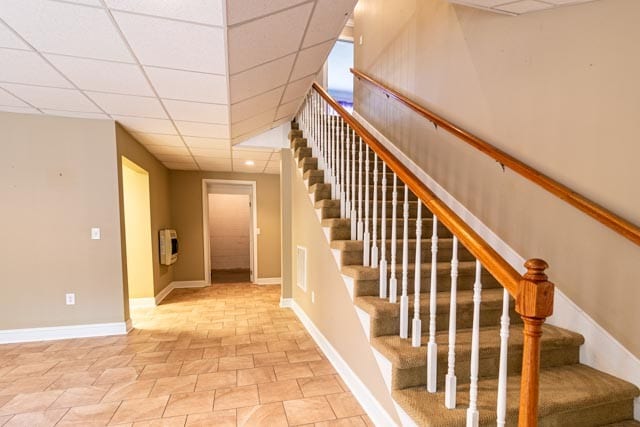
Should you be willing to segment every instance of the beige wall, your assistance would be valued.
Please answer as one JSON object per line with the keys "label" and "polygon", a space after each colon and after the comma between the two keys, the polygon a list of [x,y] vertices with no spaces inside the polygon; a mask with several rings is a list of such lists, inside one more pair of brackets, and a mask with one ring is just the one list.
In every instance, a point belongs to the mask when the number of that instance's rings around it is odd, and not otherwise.
{"label": "beige wall", "polygon": [[178,234],[180,248],[178,260],[174,265],[174,280],[179,281],[204,280],[204,258],[202,188],[202,179],[219,179],[256,181],[257,213],[257,225],[261,232],[257,239],[258,271],[258,278],[281,277],[280,192],[278,175],[217,172],[171,171],[172,223]]}
{"label": "beige wall", "polygon": [[[117,164],[118,168],[118,186],[122,195],[122,166],[121,155],[137,164],[149,174],[150,201],[151,213],[151,233],[154,294],[156,295],[173,281],[173,266],[160,265],[158,233],[160,229],[173,228],[171,222],[171,207],[173,202],[170,193],[169,170],[162,164],[127,132],[120,125],[116,125],[116,139],[118,154]],[[124,274],[125,289],[127,289],[126,275],[127,277],[125,251],[123,251]],[[121,215],[122,233],[122,241],[125,248],[124,221],[125,216]],[[120,201],[121,207],[123,202],[121,196]],[[121,213],[125,212],[121,208]]]}
{"label": "beige wall", "polygon": [[[119,220],[117,155],[114,140],[114,123],[110,121],[79,119],[7,113],[0,113],[0,126],[2,137],[0,145],[0,187],[2,238],[0,253],[2,268],[0,290],[0,329],[44,327],[99,323],[121,322],[125,320],[123,299],[120,226]],[[76,305],[65,305],[65,293],[76,293]],[[90,240],[92,227],[101,227],[101,240]]]}
{"label": "beige wall", "polygon": [[[640,12],[638,0],[605,0],[516,17],[504,16],[451,4],[444,0],[360,0],[355,13],[355,40],[362,34],[364,45],[356,45],[356,67],[374,75],[453,121],[633,222],[640,225],[640,170],[637,166],[640,151],[639,136],[640,58],[637,54],[640,27],[636,22]],[[365,84],[356,84],[356,110],[381,131],[525,258],[543,257],[551,264],[550,276],[558,287],[633,353],[640,356],[640,340],[636,330],[628,325],[640,325],[640,271],[637,267],[640,248],[510,171],[503,172],[499,165],[432,126]]]}
{"label": "beige wall", "polygon": [[209,229],[210,243],[210,255],[211,269],[250,269],[250,232],[252,228],[250,221],[250,204],[249,196],[245,194],[208,194]]}
{"label": "beige wall", "polygon": [[[307,249],[307,287],[306,292],[294,282],[291,287],[293,299],[297,303],[365,385],[386,411],[391,414],[395,414],[395,409],[355,310],[314,209],[309,199],[308,192],[303,180],[298,176],[291,152],[287,154],[283,153],[282,163],[289,162],[291,174],[288,179],[292,184],[292,200],[291,204],[292,220],[292,269],[291,276],[295,282],[297,275],[297,264],[295,254],[299,245]],[[315,303],[310,302],[312,291],[315,295]]]}
{"label": "beige wall", "polygon": [[149,178],[148,172],[126,158],[122,158],[123,205],[125,230],[127,278],[129,298],[146,298],[155,296],[153,282],[152,239],[151,232]]}

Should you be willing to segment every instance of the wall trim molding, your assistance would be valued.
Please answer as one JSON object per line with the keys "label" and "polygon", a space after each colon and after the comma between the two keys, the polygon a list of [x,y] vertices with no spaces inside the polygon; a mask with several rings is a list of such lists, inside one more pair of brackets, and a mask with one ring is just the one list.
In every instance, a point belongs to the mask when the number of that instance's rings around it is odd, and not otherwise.
{"label": "wall trim molding", "polygon": [[397,424],[392,416],[385,411],[370,391],[326,338],[296,302],[292,301],[292,309],[296,315],[305,327],[311,336],[321,349],[340,376],[352,392],[354,396],[375,425],[379,425],[392,426]]}
{"label": "wall trim molding", "polygon": [[146,297],[142,298],[130,298],[129,301],[129,305],[130,309],[148,308],[157,306],[156,305],[156,298],[152,297]]}
{"label": "wall trim molding", "polygon": [[155,296],[155,305],[159,305],[174,289],[189,288],[201,288],[211,285],[203,280],[196,280],[194,281],[175,281],[171,282],[161,291]]}
{"label": "wall trim molding", "polygon": [[[585,342],[580,348],[580,362],[586,365],[623,379],[640,387],[640,360],[636,357],[608,332],[561,291],[556,288],[554,302],[554,314],[546,320],[549,324],[578,332],[584,336]],[[524,264],[525,259],[458,201],[363,117],[354,111],[353,116],[395,156],[419,178],[426,184],[428,188],[459,216],[463,219],[514,268],[521,273],[525,272]],[[640,421],[640,398],[635,398],[634,403],[634,418]]]}
{"label": "wall trim molding", "polygon": [[293,298],[281,298],[280,301],[280,305],[279,303],[280,308],[292,308],[293,306]]}
{"label": "wall trim molding", "polygon": [[282,281],[282,277],[272,277],[268,278],[258,278],[255,282],[256,284],[261,285],[280,285]]}
{"label": "wall trim molding", "polygon": [[125,323],[126,331],[128,334],[132,329],[133,331],[133,326],[131,318],[127,319]]}
{"label": "wall trim molding", "polygon": [[101,323],[61,326],[4,330],[0,330],[0,344],[16,343],[36,341],[44,341],[65,339],[95,337],[115,335],[125,335],[127,332],[127,322]]}

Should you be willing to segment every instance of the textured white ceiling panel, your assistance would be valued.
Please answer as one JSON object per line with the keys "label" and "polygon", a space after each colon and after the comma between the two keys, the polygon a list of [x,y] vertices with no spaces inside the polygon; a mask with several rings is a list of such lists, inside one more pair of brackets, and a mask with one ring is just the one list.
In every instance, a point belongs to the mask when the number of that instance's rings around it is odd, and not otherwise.
{"label": "textured white ceiling panel", "polygon": [[200,157],[196,157],[198,164],[202,170],[217,171],[232,171],[232,163],[231,159],[214,159],[216,160],[208,159],[204,159]]}
{"label": "textured white ceiling panel", "polygon": [[303,43],[303,48],[311,46],[330,39],[335,39],[339,34],[347,21],[349,16],[358,0],[317,0],[317,4]]}
{"label": "textured white ceiling panel", "polygon": [[197,158],[208,159],[225,159],[231,157],[231,151],[229,147],[221,149],[197,148],[190,148],[191,153]]}
{"label": "textured white ceiling panel", "polygon": [[161,98],[213,103],[223,104],[227,104],[227,81],[225,76],[167,69],[151,67],[145,67],[148,76]]}
{"label": "textured white ceiling panel", "polygon": [[227,105],[194,102],[171,100],[164,100],[163,102],[169,113],[174,120],[180,120],[219,124],[228,124],[228,117],[229,113]]}
{"label": "textured white ceiling panel", "polygon": [[285,84],[287,82],[295,57],[295,53],[286,57],[271,62],[232,76],[230,77],[231,97],[231,102],[235,103],[265,92],[269,90]]}
{"label": "textured white ceiling panel", "polygon": [[315,76],[311,75],[292,82],[287,85],[285,92],[282,99],[282,103],[286,103],[306,95],[310,88]]}
{"label": "textured white ceiling panel", "polygon": [[542,2],[533,0],[525,0],[523,1],[516,2],[496,7],[500,10],[516,14],[522,14],[541,10],[550,8],[550,4]]}
{"label": "textured white ceiling panel", "polygon": [[169,134],[169,135],[177,133],[170,120],[148,118],[144,118],[112,115],[112,117],[120,123],[131,132],[152,133]]}
{"label": "textured white ceiling panel", "polygon": [[254,160],[254,165],[246,165],[246,160],[234,158],[233,161],[233,170],[238,172],[257,173],[261,173],[264,169],[267,163],[267,160]]}
{"label": "textured white ceiling panel", "polygon": [[0,47],[8,48],[23,49],[30,49],[30,47],[25,43],[15,34],[10,29],[0,22]]}
{"label": "textured white ceiling panel", "polygon": [[176,125],[182,135],[189,136],[212,138],[228,138],[228,125],[223,125],[181,121],[175,121]]}
{"label": "textured white ceiling panel", "polygon": [[177,135],[156,134],[150,133],[133,133],[132,135],[140,142],[146,146],[153,145],[173,146],[180,147],[184,147],[184,143],[183,143],[181,138]]}
{"label": "textured white ceiling panel", "polygon": [[153,92],[139,67],[133,64],[122,63],[55,55],[44,55],[51,63],[81,89],[127,94],[132,95],[153,96]]}
{"label": "textured white ceiling panel", "polygon": [[291,76],[291,80],[297,80],[309,75],[317,73],[324,63],[329,53],[335,42],[334,39],[306,49],[299,52],[293,72]]}
{"label": "textured white ceiling panel", "polygon": [[231,121],[234,123],[244,120],[261,113],[269,109],[273,110],[277,107],[282,95],[284,88],[280,87],[232,105],[231,108]]}
{"label": "textured white ceiling panel", "polygon": [[190,156],[189,150],[184,145],[180,146],[175,146],[153,145],[146,146],[148,151],[155,155],[175,155]]}
{"label": "textured white ceiling panel", "polygon": [[114,12],[114,16],[138,58],[143,65],[155,66],[220,74],[225,74],[226,70],[225,62],[224,29],[188,23],[178,22],[160,18],[150,17],[118,12]]}
{"label": "textured white ceiling panel", "polygon": [[1,84],[2,87],[35,107],[42,109],[51,109],[68,111],[87,112],[100,112],[100,110],[79,91],[72,89],[65,89],[35,86],[12,84]]}
{"label": "textured white ceiling panel", "polygon": [[195,162],[194,161],[188,162],[170,162],[166,161],[162,163],[168,168],[172,170],[197,170],[199,169]]}
{"label": "textured white ceiling panel", "polygon": [[310,1],[308,0],[233,0],[228,2],[228,9],[227,13],[228,17],[228,25],[232,25],[262,16],[266,15]]}
{"label": "textured white ceiling panel", "polygon": [[96,119],[111,120],[107,115],[100,113],[78,112],[72,112],[55,110],[45,109],[40,110],[45,114],[50,115],[64,117],[79,118]]}
{"label": "textured white ceiling panel", "polygon": [[28,114],[41,114],[41,112],[35,109],[30,107],[10,106],[0,105],[0,111],[7,112],[19,113]]}
{"label": "textured white ceiling panel", "polygon": [[1,0],[0,5],[0,15],[2,19],[38,50],[42,52],[64,54],[69,55],[129,62],[133,60],[121,38],[117,30],[113,25],[106,11],[102,9],[45,0]]}
{"label": "textured white ceiling panel", "polygon": [[596,0],[543,0],[539,1],[535,0],[448,0],[452,3],[460,4],[471,7],[475,7],[499,13],[515,15],[530,13],[553,8],[560,6],[580,4],[590,2]]}
{"label": "textured white ceiling panel", "polygon": [[74,3],[91,6],[101,7],[102,5],[103,4],[99,1],[101,0],[65,0]]}
{"label": "textured white ceiling panel", "polygon": [[237,147],[239,146],[234,146],[233,153],[234,159],[252,160],[256,160],[267,161],[271,158],[272,152],[271,150],[259,150],[253,149],[255,150],[241,149]]}
{"label": "textured white ceiling panel", "polygon": [[297,111],[302,102],[302,98],[300,98],[285,104],[282,104],[278,109],[276,115],[276,120],[278,120],[293,116]]}
{"label": "textured white ceiling panel", "polygon": [[234,74],[252,67],[297,51],[299,47],[313,4],[308,3],[272,15],[230,28],[229,33],[229,61],[230,73]]}
{"label": "textured white ceiling panel", "polygon": [[107,6],[113,9],[123,10],[162,17],[207,24],[212,25],[223,26],[222,0],[173,0],[169,1],[147,0],[106,0]]}
{"label": "textured white ceiling panel", "polygon": [[223,138],[209,138],[197,137],[183,136],[184,140],[187,145],[192,148],[222,149],[230,149],[230,143],[229,139]]}
{"label": "textured white ceiling panel", "polygon": [[104,93],[100,92],[84,92],[108,114],[156,118],[167,118],[166,114],[157,98],[135,96],[129,95]]}
{"label": "textured white ceiling panel", "polygon": [[21,107],[26,108],[31,108],[27,104],[22,101],[4,90],[0,89],[0,105],[5,106]]}
{"label": "textured white ceiling panel", "polygon": [[246,134],[250,134],[252,130],[260,128],[273,122],[275,114],[275,110],[269,110],[247,119],[234,124],[232,128],[232,137],[237,138],[241,136]]}
{"label": "textured white ceiling panel", "polygon": [[0,81],[18,83],[69,88],[74,87],[50,65],[35,52],[9,49],[0,49]]}

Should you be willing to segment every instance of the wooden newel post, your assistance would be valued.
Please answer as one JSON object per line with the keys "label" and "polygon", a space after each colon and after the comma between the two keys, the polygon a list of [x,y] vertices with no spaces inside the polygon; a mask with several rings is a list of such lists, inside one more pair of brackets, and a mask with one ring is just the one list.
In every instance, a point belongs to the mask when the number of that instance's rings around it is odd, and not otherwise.
{"label": "wooden newel post", "polygon": [[516,311],[524,321],[523,357],[519,411],[519,427],[537,427],[537,422],[539,387],[540,355],[540,340],[542,333],[542,326],[544,322],[553,312],[553,303],[554,287],[553,283],[549,282],[545,271],[549,265],[542,259],[530,259],[525,264],[527,271],[520,280],[516,301]]}

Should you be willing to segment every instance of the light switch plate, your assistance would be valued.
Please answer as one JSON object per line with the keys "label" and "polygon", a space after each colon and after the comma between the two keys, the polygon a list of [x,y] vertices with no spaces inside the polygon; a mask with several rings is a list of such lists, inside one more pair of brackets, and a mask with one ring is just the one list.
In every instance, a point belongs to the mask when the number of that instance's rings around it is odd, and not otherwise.
{"label": "light switch plate", "polygon": [[65,297],[66,297],[66,304],[69,305],[75,305],[75,293],[67,293]]}
{"label": "light switch plate", "polygon": [[100,240],[101,238],[101,232],[100,228],[96,227],[92,227],[94,228],[91,228],[91,239],[94,240]]}

